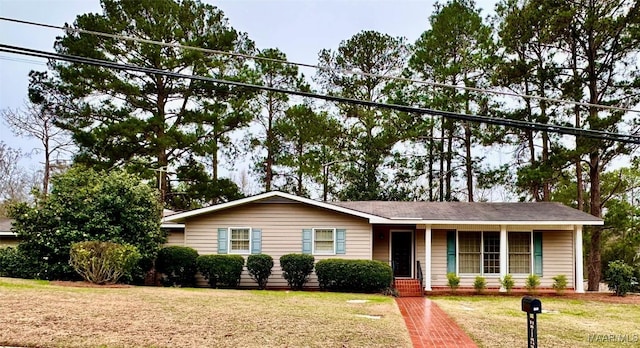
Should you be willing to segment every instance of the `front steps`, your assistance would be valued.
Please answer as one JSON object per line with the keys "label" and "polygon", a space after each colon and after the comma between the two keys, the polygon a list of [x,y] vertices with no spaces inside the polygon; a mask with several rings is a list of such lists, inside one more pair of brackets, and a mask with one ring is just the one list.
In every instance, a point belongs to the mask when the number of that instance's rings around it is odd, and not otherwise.
{"label": "front steps", "polygon": [[418,279],[394,279],[394,287],[397,291],[399,297],[424,297],[424,292],[421,284]]}

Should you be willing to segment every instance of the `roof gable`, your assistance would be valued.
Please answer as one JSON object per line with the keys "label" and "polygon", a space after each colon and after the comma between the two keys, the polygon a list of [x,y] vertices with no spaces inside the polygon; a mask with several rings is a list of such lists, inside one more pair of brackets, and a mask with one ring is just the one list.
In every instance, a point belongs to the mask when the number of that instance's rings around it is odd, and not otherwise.
{"label": "roof gable", "polygon": [[367,219],[372,223],[382,223],[385,219],[375,215],[343,207],[325,202],[322,202],[277,191],[271,191],[265,193],[207,207],[179,213],[166,217],[161,221],[166,222],[181,222],[190,217],[211,213],[236,207],[251,203],[263,202],[266,203],[300,203],[326,209],[332,211],[346,214]]}

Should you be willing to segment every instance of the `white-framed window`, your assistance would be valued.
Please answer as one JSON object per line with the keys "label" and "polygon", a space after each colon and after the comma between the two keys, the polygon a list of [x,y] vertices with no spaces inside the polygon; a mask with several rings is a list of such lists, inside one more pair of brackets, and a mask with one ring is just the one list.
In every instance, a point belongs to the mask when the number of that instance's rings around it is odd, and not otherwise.
{"label": "white-framed window", "polygon": [[229,253],[244,254],[249,254],[251,246],[251,236],[252,232],[250,227],[229,227]]}
{"label": "white-framed window", "polygon": [[461,274],[499,274],[500,270],[500,232],[463,231],[458,231],[458,272]]}
{"label": "white-framed window", "polygon": [[459,256],[459,273],[478,274],[480,273],[481,245],[481,238],[482,234],[479,232],[458,232]]}
{"label": "white-framed window", "polygon": [[508,232],[508,273],[513,274],[531,274],[532,252],[532,232]]}
{"label": "white-framed window", "polygon": [[336,228],[313,228],[313,254],[326,254],[332,255],[336,253],[336,242]]}

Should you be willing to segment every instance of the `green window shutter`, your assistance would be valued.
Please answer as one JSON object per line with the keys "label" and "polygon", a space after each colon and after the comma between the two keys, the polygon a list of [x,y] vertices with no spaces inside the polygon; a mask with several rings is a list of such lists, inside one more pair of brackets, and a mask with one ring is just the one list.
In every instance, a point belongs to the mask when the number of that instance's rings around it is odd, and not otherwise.
{"label": "green window shutter", "polygon": [[543,262],[542,258],[543,254],[542,245],[542,232],[533,232],[533,238],[534,260],[534,272],[536,275],[543,276]]}
{"label": "green window shutter", "polygon": [[251,254],[261,254],[262,234],[261,229],[254,229],[256,228],[252,229],[251,246]]}
{"label": "green window shutter", "polygon": [[346,230],[344,229],[336,229],[336,254],[346,254]]}
{"label": "green window shutter", "polygon": [[311,254],[312,252],[312,230],[310,229],[303,229],[302,238],[302,253],[305,254]]}
{"label": "green window shutter", "polygon": [[218,228],[218,254],[226,254],[228,250],[228,230],[225,228]]}
{"label": "green window shutter", "polygon": [[447,273],[456,273],[456,231],[448,231],[447,234]]}

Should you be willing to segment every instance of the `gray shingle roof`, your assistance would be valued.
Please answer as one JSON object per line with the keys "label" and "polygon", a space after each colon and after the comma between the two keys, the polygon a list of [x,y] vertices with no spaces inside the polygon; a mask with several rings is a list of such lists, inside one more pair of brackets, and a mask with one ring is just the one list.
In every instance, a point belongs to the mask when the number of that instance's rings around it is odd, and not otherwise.
{"label": "gray shingle roof", "polygon": [[401,202],[379,201],[352,201],[350,202],[330,202],[334,205],[390,219],[410,219],[452,221],[552,221],[590,221],[597,222],[602,220],[591,215],[559,203],[547,202],[526,203],[520,202],[515,203],[457,202]]}

